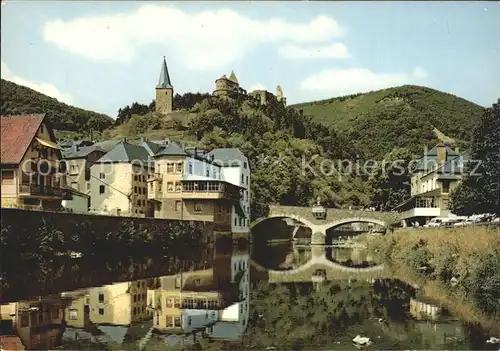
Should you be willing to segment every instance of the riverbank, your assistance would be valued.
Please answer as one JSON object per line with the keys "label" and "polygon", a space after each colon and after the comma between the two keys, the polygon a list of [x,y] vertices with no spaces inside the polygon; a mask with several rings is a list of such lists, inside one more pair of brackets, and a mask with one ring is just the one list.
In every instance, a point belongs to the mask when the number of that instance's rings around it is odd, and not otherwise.
{"label": "riverbank", "polygon": [[414,229],[400,230],[386,236],[370,238],[368,242],[368,247],[379,259],[387,264],[395,277],[417,286],[420,292],[427,296],[438,300],[454,314],[458,315],[472,322],[478,322],[486,328],[499,332],[500,318],[500,229],[496,228],[470,226],[459,228],[442,228],[415,230]]}

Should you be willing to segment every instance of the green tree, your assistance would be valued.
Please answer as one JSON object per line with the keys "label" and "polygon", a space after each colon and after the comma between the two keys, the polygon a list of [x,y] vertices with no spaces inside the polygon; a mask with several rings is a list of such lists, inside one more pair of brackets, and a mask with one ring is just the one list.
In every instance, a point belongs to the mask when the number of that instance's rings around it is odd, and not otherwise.
{"label": "green tree", "polygon": [[[485,111],[478,125],[473,132],[470,157],[472,161],[467,164],[467,174],[464,180],[456,189],[452,194],[450,208],[452,212],[461,215],[471,215],[475,213],[493,213],[500,214],[500,135],[500,98],[497,103]],[[478,168],[474,169],[479,161],[481,162]]]}

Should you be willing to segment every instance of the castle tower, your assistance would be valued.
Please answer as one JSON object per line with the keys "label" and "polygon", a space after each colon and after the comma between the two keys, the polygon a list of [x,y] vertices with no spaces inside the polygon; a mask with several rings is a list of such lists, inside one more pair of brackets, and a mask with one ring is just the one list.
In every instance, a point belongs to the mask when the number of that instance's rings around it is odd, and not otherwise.
{"label": "castle tower", "polygon": [[230,75],[229,80],[231,80],[233,82],[238,84],[239,86],[239,82],[234,72],[234,70],[232,70]]}
{"label": "castle tower", "polygon": [[281,89],[280,85],[277,85],[276,92],[277,101],[283,103],[285,106],[286,102],[286,98],[284,96],[282,88]]}
{"label": "castle tower", "polygon": [[159,79],[158,83],[156,87],[156,112],[162,114],[166,114],[172,112],[173,108],[173,87],[171,83],[166,62],[165,57],[163,57],[163,61],[162,65]]}

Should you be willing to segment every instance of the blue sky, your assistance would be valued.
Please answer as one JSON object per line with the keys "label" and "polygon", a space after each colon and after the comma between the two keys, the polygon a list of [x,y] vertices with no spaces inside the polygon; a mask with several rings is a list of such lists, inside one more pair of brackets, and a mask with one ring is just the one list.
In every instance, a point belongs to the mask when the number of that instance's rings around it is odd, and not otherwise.
{"label": "blue sky", "polygon": [[242,86],[248,90],[263,87],[274,92],[277,84],[281,85],[290,104],[406,84],[424,85],[454,94],[488,107],[500,97],[500,3],[496,2],[152,2],[25,2],[9,0],[2,4],[1,18],[2,40],[2,78],[22,84],[76,106],[116,116],[118,108],[136,101],[148,104],[154,97],[154,87],[158,79],[162,57],[166,56],[171,78],[176,92],[213,92],[215,79],[234,70]]}

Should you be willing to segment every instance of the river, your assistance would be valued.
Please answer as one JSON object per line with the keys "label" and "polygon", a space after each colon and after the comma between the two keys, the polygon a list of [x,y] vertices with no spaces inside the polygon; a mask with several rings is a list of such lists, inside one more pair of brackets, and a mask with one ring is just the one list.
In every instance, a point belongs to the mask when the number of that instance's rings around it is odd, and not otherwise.
{"label": "river", "polygon": [[261,242],[250,245],[225,241],[197,250],[181,253],[177,256],[116,259],[85,257],[47,262],[31,261],[4,267],[1,301],[1,330],[3,343],[21,341],[27,349],[157,350],[174,349],[317,349],[357,349],[351,340],[357,336],[370,338],[371,349],[499,349],[485,342],[489,335],[479,326],[470,324],[451,314],[438,302],[423,296],[412,286],[392,278],[380,264],[362,248],[314,247],[286,242],[277,243]]}

